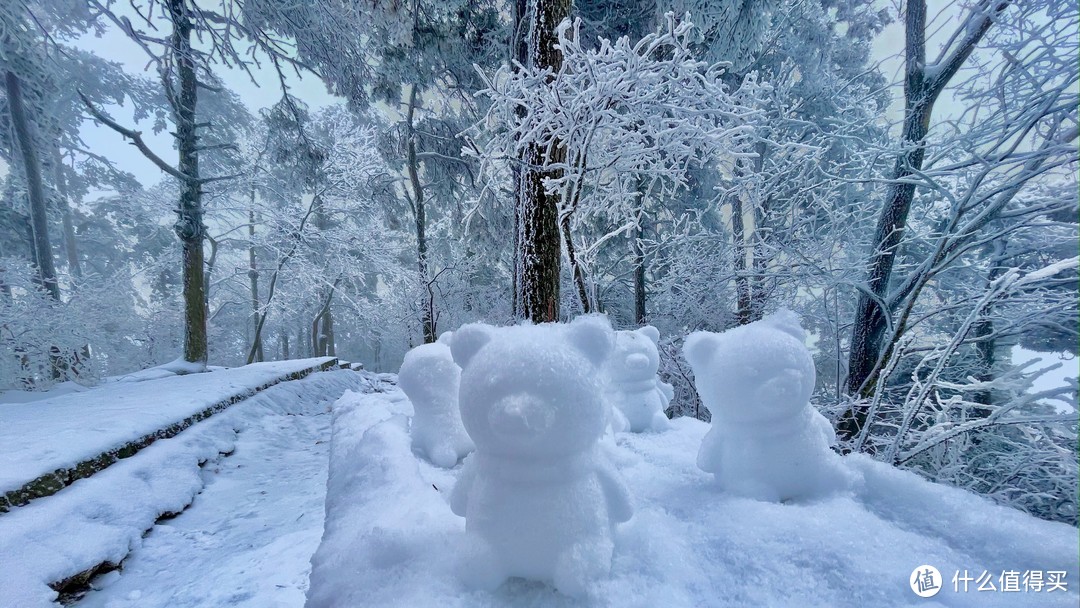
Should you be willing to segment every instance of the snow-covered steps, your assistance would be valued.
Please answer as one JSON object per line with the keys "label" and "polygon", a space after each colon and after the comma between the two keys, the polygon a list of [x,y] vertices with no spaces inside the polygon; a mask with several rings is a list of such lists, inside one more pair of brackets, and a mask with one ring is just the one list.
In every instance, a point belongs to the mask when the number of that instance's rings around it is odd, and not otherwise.
{"label": "snow-covered steps", "polygon": [[336,368],[339,362],[333,356],[309,359],[260,363],[206,373],[167,377],[135,382],[108,383],[92,390],[25,403],[0,404],[0,517],[14,507],[24,505],[34,499],[53,494],[74,482],[98,472],[121,459],[129,457],[159,439],[171,437],[193,424],[223,410],[231,405],[280,382],[302,378],[313,372]]}
{"label": "snow-covered steps", "polygon": [[[686,417],[673,420],[671,429],[661,433],[619,434],[609,453],[633,496],[634,518],[617,528],[611,576],[590,583],[585,599],[563,597],[551,585],[512,579],[491,593],[468,589],[455,572],[465,537],[465,520],[453,514],[447,501],[461,469],[439,469],[412,455],[408,432],[412,405],[398,389],[384,383],[381,394],[347,394],[334,405],[325,528],[321,544],[313,557],[307,608],[337,608],[395,606],[490,607],[559,606],[619,607],[762,606],[1077,606],[1080,601],[1077,528],[1040,520],[962,490],[942,486],[860,455],[844,457],[842,464],[861,479],[852,491],[819,500],[780,504],[738,497],[719,490],[711,476],[698,469],[694,460],[709,425]],[[912,574],[923,564],[939,570],[937,595],[923,599],[912,590]],[[1035,585],[1052,577],[1065,586]]]}
{"label": "snow-covered steps", "polygon": [[[218,484],[216,491],[227,490],[246,474],[245,486],[261,498],[258,476],[278,475],[287,487],[290,476],[322,474],[309,468],[304,473],[293,466],[309,456],[294,457],[322,424],[305,417],[323,417],[336,399],[348,390],[372,390],[372,382],[365,375],[343,369],[312,374],[300,380],[279,383],[168,439],[156,441],[131,458],[124,459],[88,478],[79,480],[54,495],[11,510],[0,522],[0,607],[53,608],[59,591],[70,592],[94,573],[127,566],[126,557],[151,541],[146,535],[161,517],[182,512],[195,500],[193,510],[200,507],[198,496],[208,484]],[[106,606],[219,606],[240,604],[207,599],[218,591],[226,597],[235,586],[266,587],[266,570],[284,574],[283,554],[294,555],[291,564],[302,564],[308,557],[294,554],[300,547],[282,548],[286,540],[278,535],[288,527],[271,523],[269,516],[253,529],[266,529],[266,536],[229,540],[235,547],[222,547],[221,564],[234,555],[234,580],[219,572],[200,579],[189,575],[205,563],[198,551],[182,552],[177,543],[173,560],[188,563],[171,577],[160,577],[142,593],[159,596],[188,591],[204,595],[200,601],[141,601],[137,592],[109,596]],[[299,497],[267,496],[266,506],[278,516],[306,522],[311,517],[321,518],[321,495],[304,508]],[[274,601],[261,601],[278,592],[279,579],[268,589],[262,589],[248,606],[284,605]],[[234,479],[222,482],[215,472],[226,467],[237,457]],[[307,580],[300,568],[287,582],[295,587]],[[261,568],[246,560],[256,558],[275,567]],[[242,520],[246,513],[238,503],[232,516]],[[312,551],[317,539],[304,540],[306,551]],[[220,513],[222,525],[228,528],[230,513]],[[279,590],[288,595],[297,595],[297,588]],[[259,468],[251,464],[252,457],[264,461]],[[197,546],[205,537],[191,538]],[[236,502],[236,493],[223,499]],[[133,565],[131,575],[141,570]]]}

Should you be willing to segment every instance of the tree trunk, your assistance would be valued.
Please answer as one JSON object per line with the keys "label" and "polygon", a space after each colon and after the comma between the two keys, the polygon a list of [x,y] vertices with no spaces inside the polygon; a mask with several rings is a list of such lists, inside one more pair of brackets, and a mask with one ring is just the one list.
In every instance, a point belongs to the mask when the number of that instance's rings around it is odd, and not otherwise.
{"label": "tree trunk", "polygon": [[[511,310],[516,317],[520,318],[524,315],[519,314],[520,273],[517,262],[521,244],[522,208],[520,204],[523,194],[523,169],[518,163],[511,163],[511,168],[514,191],[514,222],[513,239],[514,265],[512,273],[512,303]],[[512,22],[514,26],[508,43],[510,64],[516,72],[519,66],[524,66],[528,64],[529,30],[529,0],[513,0]],[[525,108],[517,106],[514,111],[518,119],[524,118],[526,114]]]}
{"label": "tree trunk", "polygon": [[289,335],[287,331],[282,331],[280,334],[280,344],[281,356],[284,361],[290,359],[290,352]]}
{"label": "tree trunk", "polygon": [[15,73],[8,71],[6,75],[6,91],[12,127],[21,157],[28,191],[35,262],[37,266],[39,281],[48,294],[56,301],[61,300],[48,231],[46,207],[41,171],[40,160],[34,148],[35,143],[31,135],[30,125],[23,102],[20,80]]}
{"label": "tree trunk", "polygon": [[173,27],[170,43],[176,72],[174,110],[179,161],[178,169],[187,179],[182,179],[177,221],[174,228],[182,243],[183,265],[183,290],[185,318],[184,361],[205,364],[207,360],[207,303],[204,279],[204,250],[205,228],[203,224],[202,193],[199,177],[198,138],[196,130],[197,80],[191,46],[192,27],[184,0],[170,0],[168,8]]}
{"label": "tree trunk", "polygon": [[739,195],[732,198],[732,232],[734,253],[733,268],[735,277],[736,297],[736,321],[738,325],[745,325],[752,322],[752,314],[751,310],[753,298],[751,291],[752,287],[747,266],[747,250],[743,203]]}
{"label": "tree trunk", "polygon": [[[545,169],[550,163],[561,163],[565,161],[566,149],[556,142],[549,158],[545,158],[546,151],[538,145],[527,145],[522,156],[522,176],[515,207],[517,223],[515,260],[516,316],[538,322],[558,321],[559,316],[559,289],[561,254],[557,195],[548,195],[544,187],[545,178],[558,178],[561,172]],[[533,0],[533,20],[528,53],[531,66],[559,71],[562,63],[562,53],[554,47],[557,42],[556,28],[562,20],[569,17],[572,4],[571,0]]]}
{"label": "tree trunk", "polygon": [[577,291],[579,301],[582,307],[582,313],[587,314],[593,312],[592,300],[590,296],[587,282],[583,268],[578,258],[576,247],[572,239],[570,214],[563,213],[560,222],[561,232],[566,249],[568,261],[570,265],[573,281]]}
{"label": "tree trunk", "polygon": [[323,317],[323,334],[325,337],[325,356],[336,356],[336,350],[334,330],[332,310],[328,303],[325,315]]}
{"label": "tree trunk", "polygon": [[324,356],[324,342],[321,335],[321,321],[324,313],[321,309],[311,322],[311,334],[310,338],[313,349],[313,356]]}
{"label": "tree trunk", "polygon": [[[972,8],[972,14],[956,34],[960,41],[955,50],[938,61],[932,74],[928,76],[925,44],[926,0],[908,0],[905,15],[905,111],[900,143],[904,151],[896,160],[873,238],[874,248],[867,265],[866,291],[861,291],[852,328],[847,377],[845,386],[847,394],[868,397],[874,392],[876,371],[880,368],[885,351],[892,348],[884,339],[888,324],[886,315],[892,315],[888,298],[888,287],[915,191],[915,183],[909,179],[922,169],[926,148],[925,136],[928,132],[934,103],[944,88],[970,55],[997,15],[1007,7],[1008,1],[983,0]],[[865,423],[866,410],[852,409],[840,416],[836,424],[841,441],[855,438]]]}
{"label": "tree trunk", "polygon": [[257,267],[256,253],[254,244],[255,228],[255,214],[254,210],[255,196],[255,190],[252,186],[251,193],[251,206],[249,210],[249,223],[248,228],[249,242],[248,255],[249,267],[248,272],[252,312],[251,311],[253,333],[252,346],[251,350],[254,354],[254,360],[260,362],[264,361],[263,341],[261,335],[259,308],[260,304],[258,284],[259,273]]}
{"label": "tree trunk", "polygon": [[633,235],[632,249],[634,269],[633,275],[634,309],[634,318],[637,325],[641,326],[647,324],[646,303],[646,264],[642,240],[644,236],[644,214],[642,213]]}
{"label": "tree trunk", "polygon": [[[975,379],[982,382],[989,382],[993,380],[996,369],[996,353],[998,345],[997,340],[993,337],[994,329],[993,315],[994,307],[992,301],[987,304],[974,324],[973,331],[976,340],[975,345],[977,360]],[[989,290],[1005,271],[1003,256],[1007,247],[1004,237],[993,242],[991,246],[991,267],[986,280],[986,286]],[[970,415],[974,418],[985,418],[991,414],[994,397],[992,389],[984,389],[979,391],[972,397],[972,401],[984,407],[973,408]]]}
{"label": "tree trunk", "polygon": [[82,273],[78,253],[70,205],[70,198],[66,180],[63,173],[62,157],[58,148],[53,146],[53,163],[54,182],[57,190],[59,205],[62,216],[63,231],[65,250],[69,270],[74,278],[82,278]]}
{"label": "tree trunk", "polygon": [[577,289],[578,299],[584,314],[593,312],[593,305],[583,266],[578,258],[577,251],[572,232],[572,216],[577,210],[584,185],[584,175],[588,164],[583,150],[572,164],[573,170],[579,175],[569,189],[568,204],[564,205],[560,213],[559,224],[573,281]]}
{"label": "tree trunk", "polygon": [[337,287],[341,279],[337,278],[329,290],[323,302],[318,313],[312,321],[311,330],[311,341],[315,356],[332,356],[336,349],[333,344],[333,332],[331,302]]}
{"label": "tree trunk", "polygon": [[430,281],[427,256],[428,249],[426,237],[426,215],[424,191],[419,178],[414,121],[415,111],[418,106],[418,85],[412,84],[406,118],[407,140],[407,157],[406,162],[408,174],[413,193],[413,206],[417,244],[417,262],[420,284],[427,290],[428,302],[422,308],[421,319],[425,344],[434,343],[437,338],[436,333],[434,307],[434,288]]}

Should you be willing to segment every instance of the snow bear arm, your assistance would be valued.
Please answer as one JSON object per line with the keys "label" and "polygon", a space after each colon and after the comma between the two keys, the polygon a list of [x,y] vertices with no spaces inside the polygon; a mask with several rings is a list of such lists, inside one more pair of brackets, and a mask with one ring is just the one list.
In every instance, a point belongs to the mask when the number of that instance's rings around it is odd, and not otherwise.
{"label": "snow bear arm", "polygon": [[718,445],[719,439],[719,433],[716,428],[712,428],[704,437],[700,446],[697,458],[697,465],[699,469],[708,473],[715,473],[719,471],[721,465],[720,450]]}
{"label": "snow bear arm", "polygon": [[597,474],[605,499],[612,522],[619,523],[627,521],[632,517],[633,513],[629,492],[625,486],[608,466],[600,466],[597,470]]}
{"label": "snow bear arm", "polygon": [[657,379],[656,385],[664,399],[664,405],[665,407],[674,399],[674,388],[671,384],[658,380]]}
{"label": "snow bear arm", "polygon": [[826,417],[816,410],[812,412],[813,423],[821,433],[825,439],[827,445],[832,446],[837,445],[837,439],[835,431],[833,427]]}
{"label": "snow bear arm", "polygon": [[476,476],[476,467],[474,463],[475,458],[467,458],[463,466],[460,475],[451,495],[450,506],[453,513],[464,518],[466,514],[469,494]]}

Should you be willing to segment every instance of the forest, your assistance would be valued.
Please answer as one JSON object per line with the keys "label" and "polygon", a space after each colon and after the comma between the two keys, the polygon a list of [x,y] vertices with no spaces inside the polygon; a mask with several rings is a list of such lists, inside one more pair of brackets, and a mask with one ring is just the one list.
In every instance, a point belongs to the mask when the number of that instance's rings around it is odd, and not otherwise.
{"label": "forest", "polygon": [[464,324],[568,321],[584,313],[605,313],[616,329],[658,328],[661,378],[675,388],[667,416],[710,419],[680,348],[691,331],[725,331],[787,308],[800,315],[817,368],[814,405],[834,426],[842,453],[856,452],[1049,520],[1077,524],[1078,183],[1078,7],[1072,1],[633,0],[0,0],[0,391],[48,391],[157,366],[179,372],[321,356],[341,356],[374,371],[396,372],[406,352]]}

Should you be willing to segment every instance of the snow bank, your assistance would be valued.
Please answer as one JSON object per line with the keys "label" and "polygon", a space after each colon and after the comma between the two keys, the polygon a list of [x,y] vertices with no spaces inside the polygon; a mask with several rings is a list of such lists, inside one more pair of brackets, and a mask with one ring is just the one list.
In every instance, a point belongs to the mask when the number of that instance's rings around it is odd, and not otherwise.
{"label": "snow bank", "polygon": [[166,377],[138,382],[118,382],[106,384],[94,389],[26,403],[0,404],[0,457],[4,463],[0,470],[0,495],[19,490],[25,484],[55,471],[68,469],[153,434],[219,403],[242,398],[251,394],[257,389],[286,379],[289,375],[319,367],[334,359],[320,358],[261,363],[218,372]]}
{"label": "snow bank", "polygon": [[[843,465],[862,479],[851,492],[820,500],[787,505],[742,498],[721,491],[694,460],[709,425],[689,418],[673,419],[671,430],[661,433],[620,435],[610,454],[634,497],[635,517],[617,529],[611,577],[589,585],[585,599],[566,598],[548,585],[513,579],[492,592],[471,591],[456,578],[455,562],[465,536],[464,520],[452,514],[447,498],[461,467],[446,472],[414,457],[407,432],[408,401],[394,387],[384,385],[385,394],[346,395],[335,406],[324,537],[314,557],[308,608],[371,606],[907,606],[1008,606],[1020,604],[1075,607],[1078,603],[1077,530],[1066,525],[1039,520],[958,489],[941,486],[859,455],[843,458]],[[1065,571],[1068,591],[977,592],[975,582],[953,591],[952,575],[967,572],[973,579],[986,571],[997,587],[1004,571]],[[916,597],[907,582],[916,567],[925,564],[933,565],[944,575],[943,588],[932,600]]]}
{"label": "snow bank", "polygon": [[[319,373],[303,379],[274,386],[167,440],[157,441],[129,459],[125,459],[88,478],[79,480],[56,494],[13,510],[0,519],[0,605],[24,608],[51,606],[57,594],[48,586],[106,562],[116,564],[141,543],[142,536],[162,514],[180,512],[204,486],[200,465],[234,449],[237,432],[259,421],[267,412],[297,413],[314,402],[330,402],[345,391],[362,387],[366,379],[351,370]],[[122,425],[123,420],[110,421]]]}

